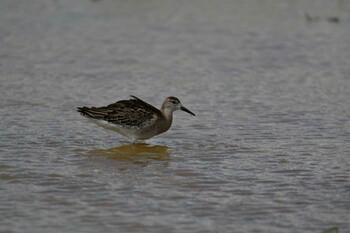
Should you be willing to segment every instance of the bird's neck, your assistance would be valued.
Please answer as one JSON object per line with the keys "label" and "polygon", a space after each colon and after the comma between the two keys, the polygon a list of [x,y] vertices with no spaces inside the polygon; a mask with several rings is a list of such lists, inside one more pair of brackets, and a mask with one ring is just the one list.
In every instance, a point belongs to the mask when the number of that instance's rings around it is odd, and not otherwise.
{"label": "bird's neck", "polygon": [[162,113],[166,121],[170,121],[170,122],[172,121],[173,111],[171,109],[162,107],[161,110]]}
{"label": "bird's neck", "polygon": [[163,126],[165,130],[168,130],[170,127],[172,123],[173,115],[173,111],[170,109],[162,107],[161,110],[162,114],[164,118],[164,121]]}

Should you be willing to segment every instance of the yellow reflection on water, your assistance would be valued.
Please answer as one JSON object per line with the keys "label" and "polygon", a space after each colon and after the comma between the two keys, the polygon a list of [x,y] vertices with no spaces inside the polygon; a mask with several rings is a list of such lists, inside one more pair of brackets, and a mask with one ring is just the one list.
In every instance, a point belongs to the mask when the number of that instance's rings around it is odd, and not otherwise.
{"label": "yellow reflection on water", "polygon": [[170,160],[170,154],[167,146],[161,146],[157,145],[153,146],[148,144],[142,143],[144,144],[134,144],[124,145],[107,149],[95,149],[89,152],[89,156],[104,156],[110,159],[121,160],[129,160],[141,159],[164,160]]}

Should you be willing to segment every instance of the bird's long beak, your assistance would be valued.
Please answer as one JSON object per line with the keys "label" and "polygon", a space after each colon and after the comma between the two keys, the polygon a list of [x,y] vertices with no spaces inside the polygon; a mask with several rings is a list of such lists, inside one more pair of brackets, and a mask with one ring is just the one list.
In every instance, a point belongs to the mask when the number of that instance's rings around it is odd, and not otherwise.
{"label": "bird's long beak", "polygon": [[183,106],[181,106],[180,109],[194,116],[196,115],[189,110]]}

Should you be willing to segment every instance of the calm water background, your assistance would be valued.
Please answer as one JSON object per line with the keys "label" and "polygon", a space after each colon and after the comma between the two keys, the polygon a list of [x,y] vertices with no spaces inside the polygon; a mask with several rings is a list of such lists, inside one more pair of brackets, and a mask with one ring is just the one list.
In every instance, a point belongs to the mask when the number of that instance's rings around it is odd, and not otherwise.
{"label": "calm water background", "polygon": [[[46,0],[1,0],[0,5],[0,200],[0,232],[321,232],[328,230],[350,233],[350,1],[333,0],[307,1],[247,0],[190,1]],[[128,141],[114,133],[108,132],[86,121],[75,110],[77,106],[105,105],[128,97],[131,93],[157,106],[170,94],[179,97],[183,104],[198,116],[193,117],[183,112],[176,112],[172,130],[141,145],[129,145]],[[305,16],[306,12],[313,18],[308,20]],[[328,17],[339,17],[338,22]]]}

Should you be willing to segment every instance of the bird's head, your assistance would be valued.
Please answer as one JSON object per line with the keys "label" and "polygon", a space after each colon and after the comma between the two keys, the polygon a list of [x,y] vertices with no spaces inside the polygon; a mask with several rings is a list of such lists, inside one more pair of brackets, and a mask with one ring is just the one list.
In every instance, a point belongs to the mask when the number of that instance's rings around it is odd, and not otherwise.
{"label": "bird's head", "polygon": [[163,103],[162,109],[164,109],[164,111],[168,111],[172,112],[177,110],[181,110],[186,112],[194,116],[196,115],[182,105],[178,98],[171,96],[166,98]]}

